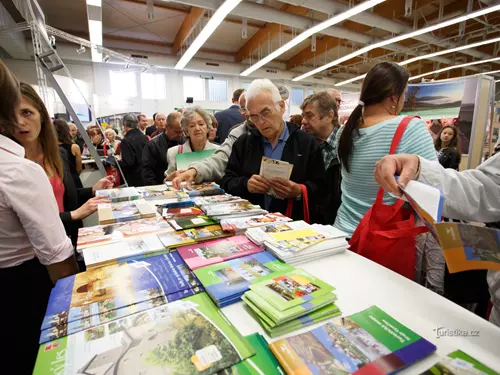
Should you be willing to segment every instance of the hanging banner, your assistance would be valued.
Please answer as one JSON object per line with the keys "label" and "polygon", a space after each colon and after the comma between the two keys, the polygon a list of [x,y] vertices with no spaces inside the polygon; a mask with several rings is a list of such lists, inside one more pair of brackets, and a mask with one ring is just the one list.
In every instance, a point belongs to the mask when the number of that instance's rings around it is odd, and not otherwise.
{"label": "hanging banner", "polygon": [[339,123],[344,125],[350,115],[359,102],[360,92],[352,93],[342,92],[341,95],[342,100],[339,111]]}

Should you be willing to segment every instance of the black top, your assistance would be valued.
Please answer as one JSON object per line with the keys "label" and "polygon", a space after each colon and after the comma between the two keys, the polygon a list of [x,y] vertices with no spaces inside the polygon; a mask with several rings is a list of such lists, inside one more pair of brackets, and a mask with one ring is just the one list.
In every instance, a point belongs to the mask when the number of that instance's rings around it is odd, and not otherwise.
{"label": "black top", "polygon": [[146,129],[145,135],[150,137],[152,138],[159,134],[155,124],[152,125],[148,126]]}
{"label": "black top", "polygon": [[143,151],[148,141],[147,136],[142,133],[140,129],[136,128],[134,129],[128,130],[120,144],[122,159],[120,163],[125,178],[129,186],[144,186],[142,175],[142,157]]}
{"label": "black top", "polygon": [[225,110],[215,113],[215,117],[218,123],[217,134],[216,138],[221,145],[224,142],[233,126],[243,123],[244,119],[239,111],[240,107],[235,104]]}
{"label": "black top", "polygon": [[[317,141],[311,136],[300,130],[294,124],[288,123],[289,137],[285,144],[281,160],[294,164],[290,180],[306,186],[308,190],[311,222],[319,222],[314,208],[317,202],[324,195],[322,190],[325,185],[325,175],[323,158]],[[259,174],[262,156],[264,156],[263,136],[254,128],[248,133],[241,135],[234,144],[227,166],[225,175],[221,181],[221,187],[229,194],[239,196],[264,208],[264,195],[249,193],[247,185],[248,181],[252,175]],[[273,199],[269,211],[286,213],[287,205],[287,200]],[[294,220],[303,219],[303,206],[302,201],[296,201],[294,205],[292,216]]]}
{"label": "black top", "polygon": [[325,195],[316,206],[315,210],[317,213],[318,219],[318,223],[332,225],[334,224],[341,201],[341,169],[340,164],[337,158],[334,158],[326,170],[325,174],[326,178]]}
{"label": "black top", "polygon": [[446,147],[448,148],[441,149],[438,153],[438,159],[441,165],[445,168],[449,168],[454,169],[458,171],[461,160],[461,155],[455,147]]}
{"label": "black top", "polygon": [[83,186],[79,177],[79,175],[76,169],[76,158],[73,154],[71,150],[72,146],[72,144],[62,144],[59,146],[65,150],[67,154],[68,164],[69,170],[72,176],[74,181],[77,188],[83,188]]}
{"label": "black top", "polygon": [[143,181],[145,185],[153,185],[162,184],[164,180],[164,172],[168,169],[167,150],[171,147],[178,146],[180,142],[169,139],[164,132],[163,132],[148,142],[144,149],[142,156],[143,169],[142,170]]}

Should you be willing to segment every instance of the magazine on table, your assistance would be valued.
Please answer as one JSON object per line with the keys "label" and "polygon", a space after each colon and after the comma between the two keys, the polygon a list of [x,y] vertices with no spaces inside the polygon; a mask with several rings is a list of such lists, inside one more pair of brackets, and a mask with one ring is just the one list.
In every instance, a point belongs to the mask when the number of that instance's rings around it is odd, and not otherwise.
{"label": "magazine on table", "polygon": [[116,188],[112,189],[98,190],[95,192],[95,196],[100,196],[105,197],[113,203],[119,202],[136,200],[141,198],[141,193],[134,187],[128,187],[124,188]]}
{"label": "magazine on table", "polygon": [[270,213],[263,215],[259,215],[247,217],[222,220],[220,223],[224,231],[236,233],[240,233],[251,227],[257,227],[270,225],[275,223],[279,223],[292,221],[292,219],[280,213]]}
{"label": "magazine on table", "polygon": [[405,198],[420,217],[441,246],[450,273],[460,272],[469,270],[488,269],[500,270],[500,230],[469,224],[441,221],[441,216],[444,199],[442,192],[438,189],[416,181],[412,181],[404,188],[400,187]]}
{"label": "magazine on table", "polygon": [[210,217],[203,215],[197,216],[184,218],[172,219],[168,219],[167,221],[173,229],[177,230],[181,230],[201,227],[218,224],[218,222]]}
{"label": "magazine on table", "polygon": [[375,305],[363,311],[346,317],[336,318],[311,331],[275,341],[270,344],[270,348],[288,375],[311,375],[319,373],[320,369],[328,369],[328,373],[335,374],[393,374],[428,356],[436,351],[436,346],[403,325]]}
{"label": "magazine on table", "polygon": [[166,199],[171,198],[176,198],[177,196],[175,190],[171,187],[170,187],[165,184],[155,185],[139,187],[136,188],[141,195],[143,199],[148,200]]}
{"label": "magazine on table", "polygon": [[204,292],[190,297],[144,311],[67,336],[41,345],[34,370],[33,375],[84,374],[161,374],[206,375],[213,374],[235,365],[255,354],[254,350],[214,304]]}
{"label": "magazine on table", "polygon": [[189,217],[203,215],[204,213],[202,210],[196,207],[187,207],[183,208],[169,208],[163,209],[162,207],[162,212],[160,212],[163,218],[168,219],[176,219]]}
{"label": "magazine on table", "polygon": [[247,202],[247,201],[239,197],[226,194],[219,194],[221,195],[205,196],[193,197],[193,201],[194,201],[196,205],[201,207],[218,204],[230,203],[243,202]]}
{"label": "magazine on table", "polygon": [[130,221],[145,218],[156,217],[156,212],[149,203],[143,200],[134,200],[136,201],[112,203],[99,204],[97,209],[99,224],[109,224],[119,222]]}
{"label": "magazine on table", "polygon": [[206,182],[204,183],[191,185],[190,188],[184,187],[183,190],[189,197],[213,196],[224,194],[224,190],[217,184],[213,182]]}
{"label": "magazine on table", "polygon": [[457,350],[449,354],[445,357],[441,359],[438,363],[428,370],[422,373],[421,375],[439,375],[443,374],[450,375],[500,375],[499,373],[486,366],[461,350]]}
{"label": "magazine on table", "polygon": [[46,312],[41,329],[45,329],[64,324],[86,317],[106,312],[161,296],[196,288],[201,286],[195,275],[189,269],[177,252],[172,252],[145,258],[141,260],[128,260],[107,266],[92,269],[58,280],[50,295]]}

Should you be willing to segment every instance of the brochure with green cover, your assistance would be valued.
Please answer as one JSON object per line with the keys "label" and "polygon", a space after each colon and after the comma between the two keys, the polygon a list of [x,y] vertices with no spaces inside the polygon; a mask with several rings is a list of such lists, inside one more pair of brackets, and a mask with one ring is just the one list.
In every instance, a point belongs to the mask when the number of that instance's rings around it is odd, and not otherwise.
{"label": "brochure with green cover", "polygon": [[215,150],[203,150],[201,151],[196,151],[178,154],[176,156],[176,160],[177,170],[187,170],[190,164],[201,161],[211,156]]}
{"label": "brochure with green cover", "polygon": [[201,293],[172,303],[128,316],[122,319],[105,324],[41,345],[33,374],[38,375],[99,374],[138,374],[149,375],[160,374],[205,375],[214,374],[252,356],[255,352],[237,330],[233,327],[205,293]]}
{"label": "brochure with green cover", "polygon": [[500,375],[499,373],[494,371],[461,350],[457,350],[449,354],[434,366],[420,375],[494,375]]}
{"label": "brochure with green cover", "polygon": [[332,286],[301,269],[296,269],[292,271],[255,284],[250,286],[251,290],[258,294],[277,309],[282,311],[312,300],[317,297],[332,293],[334,289]]}
{"label": "brochure with green cover", "polygon": [[255,355],[229,368],[218,373],[218,375],[283,375],[284,373],[277,360],[269,349],[268,344],[262,335],[256,333],[245,337],[248,342],[255,352]]}
{"label": "brochure with green cover", "polygon": [[173,229],[178,230],[188,229],[218,224],[218,222],[209,217],[204,215],[199,215],[201,216],[196,216],[187,218],[169,219],[167,221]]}
{"label": "brochure with green cover", "polygon": [[245,301],[249,301],[258,307],[267,317],[277,325],[282,324],[286,322],[302,316],[310,312],[336,301],[336,297],[333,293],[324,295],[313,300],[293,307],[283,311],[278,310],[256,293],[250,290],[243,295],[242,299]]}

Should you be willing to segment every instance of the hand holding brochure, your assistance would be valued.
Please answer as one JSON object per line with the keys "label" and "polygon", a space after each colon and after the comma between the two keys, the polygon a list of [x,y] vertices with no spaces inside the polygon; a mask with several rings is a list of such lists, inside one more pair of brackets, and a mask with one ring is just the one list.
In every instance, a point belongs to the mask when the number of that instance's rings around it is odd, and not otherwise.
{"label": "hand holding brochure", "polygon": [[[281,178],[289,180],[293,169],[293,165],[287,162],[266,157],[262,157],[261,166],[259,175],[269,180],[273,178]],[[266,193],[273,196],[278,196],[273,190],[272,188]]]}

